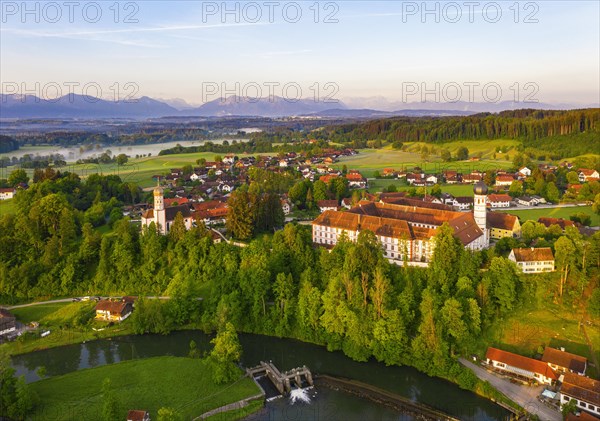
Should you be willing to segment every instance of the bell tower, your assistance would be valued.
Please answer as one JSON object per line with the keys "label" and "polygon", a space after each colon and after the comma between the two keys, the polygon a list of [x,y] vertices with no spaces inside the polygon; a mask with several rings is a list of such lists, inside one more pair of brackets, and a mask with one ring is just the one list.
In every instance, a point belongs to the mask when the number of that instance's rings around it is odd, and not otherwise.
{"label": "bell tower", "polygon": [[487,225],[487,210],[486,205],[488,189],[483,181],[480,181],[474,185],[474,211],[473,215],[476,223],[483,233],[484,233],[486,245],[489,245],[489,241]]}
{"label": "bell tower", "polygon": [[157,186],[153,191],[154,199],[154,209],[155,211],[159,211],[164,210],[164,202],[163,189],[158,184]]}

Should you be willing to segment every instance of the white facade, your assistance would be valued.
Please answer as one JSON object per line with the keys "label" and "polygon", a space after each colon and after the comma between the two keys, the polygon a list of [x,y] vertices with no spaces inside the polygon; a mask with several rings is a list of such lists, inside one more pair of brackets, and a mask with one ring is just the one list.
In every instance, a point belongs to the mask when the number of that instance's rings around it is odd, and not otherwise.
{"label": "white facade", "polygon": [[565,405],[571,400],[575,400],[577,408],[582,409],[588,412],[597,416],[600,416],[600,402],[591,402],[578,399],[572,396],[561,391],[560,394],[560,405],[561,409]]}
{"label": "white facade", "polygon": [[6,200],[11,199],[14,197],[15,193],[15,189],[8,188],[6,189],[0,189],[0,200]]}
{"label": "white facade", "polygon": [[[152,211],[151,217],[143,215],[141,221],[142,226],[149,226],[153,221],[156,226],[159,233],[165,235],[169,232],[174,219],[167,218],[167,211],[164,206],[164,201],[163,190],[161,187],[157,187],[153,192],[154,200],[154,207]],[[193,221],[190,216],[184,216],[184,224],[186,229],[188,230],[192,228]],[[145,214],[149,216],[149,213]]]}

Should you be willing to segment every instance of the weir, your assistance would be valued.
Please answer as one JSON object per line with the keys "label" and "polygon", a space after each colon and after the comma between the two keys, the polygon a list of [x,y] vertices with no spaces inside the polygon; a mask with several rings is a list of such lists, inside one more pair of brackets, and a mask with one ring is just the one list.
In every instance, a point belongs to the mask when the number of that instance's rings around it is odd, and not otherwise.
{"label": "weir", "polygon": [[301,388],[314,385],[312,374],[306,366],[299,367],[282,373],[272,362],[265,362],[261,361],[260,365],[246,370],[247,374],[252,378],[267,377],[273,384],[279,393],[281,395],[286,396],[295,388]]}

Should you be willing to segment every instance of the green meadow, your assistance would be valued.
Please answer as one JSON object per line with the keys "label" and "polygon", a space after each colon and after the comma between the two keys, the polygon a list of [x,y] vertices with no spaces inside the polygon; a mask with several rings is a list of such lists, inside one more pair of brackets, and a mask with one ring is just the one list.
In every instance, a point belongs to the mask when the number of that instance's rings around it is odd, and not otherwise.
{"label": "green meadow", "polygon": [[117,399],[121,419],[125,419],[129,409],[138,409],[149,411],[151,419],[157,419],[158,410],[163,407],[173,408],[185,419],[192,419],[213,409],[259,394],[259,389],[249,377],[243,377],[240,369],[240,377],[236,382],[226,385],[216,385],[212,379],[212,370],[206,360],[177,357],[157,357],[146,359],[127,361],[79,371],[34,382],[31,387],[39,395],[40,403],[30,417],[31,420],[69,420],[73,419],[90,420],[101,420],[103,403],[102,383],[106,378],[110,379],[113,392]]}
{"label": "green meadow", "polygon": [[591,206],[576,206],[572,207],[542,208],[534,209],[514,210],[512,209],[500,211],[518,216],[521,221],[532,220],[536,221],[540,217],[547,217],[569,219],[570,216],[579,213],[584,213],[591,216],[591,225],[596,226],[600,225],[600,215],[594,213]]}

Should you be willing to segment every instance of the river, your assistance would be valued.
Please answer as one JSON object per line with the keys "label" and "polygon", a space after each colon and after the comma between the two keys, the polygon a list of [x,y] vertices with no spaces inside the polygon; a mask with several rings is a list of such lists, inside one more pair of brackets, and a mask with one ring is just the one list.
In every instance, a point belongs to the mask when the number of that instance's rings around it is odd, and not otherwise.
{"label": "river", "polygon": [[[305,365],[314,373],[354,379],[395,393],[437,409],[463,420],[481,421],[506,419],[509,414],[506,410],[491,402],[442,379],[430,377],[410,367],[389,367],[375,361],[364,363],[355,362],[339,352],[329,352],[323,347],[294,340],[247,334],[241,334],[240,339],[243,349],[242,364],[247,367],[256,365],[261,361],[272,361],[281,370],[288,370],[295,367]],[[166,355],[185,356],[189,350],[189,343],[193,338],[201,352],[210,349],[210,336],[198,331],[178,331],[165,336],[161,335],[126,336],[61,347],[15,356],[12,361],[18,375],[24,375],[27,382],[39,380],[36,373],[37,367],[44,366],[48,376],[54,376],[78,370],[126,360]],[[406,420],[413,419],[381,405],[334,390],[322,388],[316,388],[308,393],[311,403],[297,402],[293,404],[287,398],[278,399],[268,403],[263,411],[249,418],[253,420]]]}

